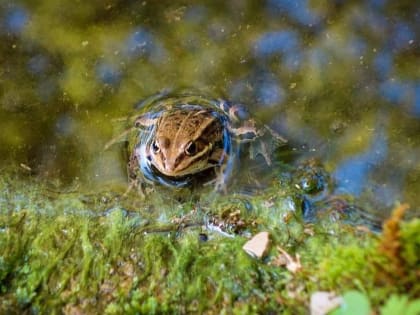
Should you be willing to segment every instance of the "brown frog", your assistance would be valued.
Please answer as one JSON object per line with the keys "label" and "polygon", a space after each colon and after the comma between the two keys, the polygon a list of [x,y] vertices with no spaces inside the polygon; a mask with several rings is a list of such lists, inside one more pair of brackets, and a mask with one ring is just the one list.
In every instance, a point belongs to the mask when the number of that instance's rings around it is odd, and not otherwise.
{"label": "brown frog", "polygon": [[270,149],[262,139],[267,134],[279,143],[285,143],[284,139],[267,126],[258,127],[242,105],[233,105],[226,101],[217,99],[211,99],[197,95],[182,94],[180,95],[160,95],[152,97],[138,106],[139,113],[131,119],[134,129],[128,143],[129,160],[128,165],[129,176],[133,185],[141,187],[145,184],[158,184],[178,188],[202,184],[206,185],[214,184],[216,190],[225,191],[239,156],[240,146],[246,143],[252,147],[254,154],[262,154],[267,164],[271,166]]}

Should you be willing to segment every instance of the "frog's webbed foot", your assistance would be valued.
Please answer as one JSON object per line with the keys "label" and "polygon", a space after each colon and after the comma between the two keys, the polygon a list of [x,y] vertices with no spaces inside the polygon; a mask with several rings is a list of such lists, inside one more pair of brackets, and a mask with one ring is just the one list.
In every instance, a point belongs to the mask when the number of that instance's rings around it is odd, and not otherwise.
{"label": "frog's webbed foot", "polygon": [[271,158],[275,150],[281,146],[287,143],[287,140],[285,139],[275,131],[268,126],[264,125],[259,134],[260,135],[253,140],[250,144],[250,158],[255,159],[259,155],[263,156],[268,166],[271,166],[272,162]]}
{"label": "frog's webbed foot", "polygon": [[226,179],[224,175],[220,175],[215,179],[214,190],[218,192],[220,192],[224,194],[227,194],[227,186]]}

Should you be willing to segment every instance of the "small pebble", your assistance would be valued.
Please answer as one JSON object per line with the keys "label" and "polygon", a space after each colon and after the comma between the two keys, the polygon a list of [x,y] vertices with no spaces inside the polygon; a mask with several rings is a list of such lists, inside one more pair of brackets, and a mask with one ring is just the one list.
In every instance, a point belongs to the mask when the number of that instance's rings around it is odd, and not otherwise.
{"label": "small pebble", "polygon": [[261,258],[265,255],[268,249],[270,241],[269,238],[269,233],[267,232],[260,232],[254,236],[248,241],[244,244],[243,248],[250,256],[255,257],[260,259]]}
{"label": "small pebble", "polygon": [[323,315],[328,313],[332,310],[338,307],[342,302],[342,298],[338,296],[331,292],[317,291],[319,292],[315,292],[311,295],[310,304],[310,314],[313,315]]}

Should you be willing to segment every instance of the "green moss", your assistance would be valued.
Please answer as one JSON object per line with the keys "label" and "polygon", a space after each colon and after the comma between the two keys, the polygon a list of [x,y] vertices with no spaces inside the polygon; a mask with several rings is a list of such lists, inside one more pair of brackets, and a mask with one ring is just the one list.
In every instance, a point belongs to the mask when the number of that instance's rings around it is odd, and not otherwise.
{"label": "green moss", "polygon": [[406,268],[407,272],[406,277],[407,281],[410,285],[411,296],[418,297],[420,296],[420,284],[418,280],[420,275],[419,267],[420,265],[420,223],[420,219],[416,218],[408,222],[403,224],[401,232],[402,248],[402,252],[401,254],[406,264]]}
{"label": "green moss", "polygon": [[[144,203],[114,200],[105,202],[86,202],[86,196],[65,193],[46,197],[46,188],[26,178],[21,180],[4,175],[0,183],[2,194],[0,201],[0,245],[2,249],[0,263],[1,313],[28,311],[36,313],[55,313],[77,311],[88,313],[102,312],[106,314],[165,313],[218,313],[249,314],[265,312],[282,312],[286,314],[307,313],[310,293],[319,290],[328,290],[339,292],[355,289],[368,296],[374,309],[378,309],[391,293],[402,293],[403,287],[391,287],[377,280],[379,263],[385,259],[378,249],[379,237],[368,232],[362,232],[350,226],[326,220],[316,224],[305,224],[291,205],[293,200],[283,191],[293,192],[284,188],[280,194],[279,186],[253,197],[214,196],[184,203],[168,202],[158,199]],[[414,281],[419,260],[418,253],[419,240],[418,236],[419,220],[415,219],[401,225],[402,256],[412,270],[404,283],[413,283],[412,296],[418,295],[418,286]],[[252,258],[241,249],[248,236],[262,230],[269,231],[272,243],[271,249],[263,261]],[[277,246],[285,249],[293,257],[300,254],[302,267],[295,275],[275,262],[279,254]],[[227,233],[236,237],[227,237],[204,227],[211,220],[227,227]],[[209,237],[206,242],[199,234],[204,233]]]}
{"label": "green moss", "polygon": [[364,285],[373,283],[375,274],[371,264],[368,263],[375,254],[375,250],[370,246],[362,247],[358,244],[337,247],[329,246],[324,249],[323,256],[318,265],[320,275],[322,275],[320,284],[323,289],[328,290],[335,290],[339,289],[341,291],[351,288],[355,288],[364,291],[367,289]]}

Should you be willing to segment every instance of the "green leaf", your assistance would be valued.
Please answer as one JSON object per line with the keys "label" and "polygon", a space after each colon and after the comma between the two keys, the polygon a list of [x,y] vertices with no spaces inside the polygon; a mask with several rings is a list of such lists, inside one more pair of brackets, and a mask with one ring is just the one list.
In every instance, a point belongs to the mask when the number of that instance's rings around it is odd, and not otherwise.
{"label": "green leaf", "polygon": [[371,311],[370,303],[367,297],[363,293],[356,291],[346,291],[343,296],[343,302],[340,307],[332,312],[331,315],[351,315],[355,314],[362,315],[369,315]]}
{"label": "green leaf", "polygon": [[420,315],[420,299],[412,301],[408,301],[408,296],[402,296],[392,295],[381,309],[381,315],[397,315],[401,314],[410,315]]}

